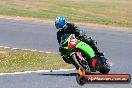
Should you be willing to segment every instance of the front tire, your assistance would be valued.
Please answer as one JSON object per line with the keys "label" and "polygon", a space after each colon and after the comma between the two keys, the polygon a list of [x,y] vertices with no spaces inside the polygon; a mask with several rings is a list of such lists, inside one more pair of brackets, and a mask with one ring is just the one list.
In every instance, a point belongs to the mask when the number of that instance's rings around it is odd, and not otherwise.
{"label": "front tire", "polygon": [[85,84],[87,80],[84,76],[80,76],[78,75],[76,79],[77,83],[80,85],[84,85]]}

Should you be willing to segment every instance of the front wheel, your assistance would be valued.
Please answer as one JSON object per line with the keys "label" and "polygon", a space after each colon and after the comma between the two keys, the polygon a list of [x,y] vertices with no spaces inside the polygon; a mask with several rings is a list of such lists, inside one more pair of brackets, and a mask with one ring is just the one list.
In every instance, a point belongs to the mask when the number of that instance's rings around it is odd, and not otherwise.
{"label": "front wheel", "polygon": [[101,67],[102,68],[98,71],[103,74],[108,74],[110,70],[110,65],[107,63],[106,63]]}
{"label": "front wheel", "polygon": [[87,80],[85,76],[83,76],[77,75],[76,80],[79,85],[84,85],[85,84]]}

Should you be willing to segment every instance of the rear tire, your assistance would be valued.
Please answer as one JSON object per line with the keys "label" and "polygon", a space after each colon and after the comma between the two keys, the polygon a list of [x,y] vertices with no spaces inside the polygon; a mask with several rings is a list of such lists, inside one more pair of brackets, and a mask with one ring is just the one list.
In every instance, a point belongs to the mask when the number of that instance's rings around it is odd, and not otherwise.
{"label": "rear tire", "polygon": [[106,63],[101,67],[102,68],[98,71],[103,74],[108,74],[110,70],[110,65],[107,63]]}

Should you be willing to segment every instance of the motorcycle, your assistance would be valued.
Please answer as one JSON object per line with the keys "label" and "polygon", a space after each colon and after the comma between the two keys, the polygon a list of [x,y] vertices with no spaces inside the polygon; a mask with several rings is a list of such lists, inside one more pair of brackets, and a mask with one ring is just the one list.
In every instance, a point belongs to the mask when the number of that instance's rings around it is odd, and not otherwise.
{"label": "motorcycle", "polygon": [[93,50],[89,45],[82,41],[80,40],[82,39],[77,38],[76,39],[74,34],[66,34],[62,36],[62,42],[60,44],[60,48],[65,50],[67,52],[63,52],[63,56],[62,56],[64,61],[70,64],[73,64],[76,68],[78,71],[80,67],[81,68],[87,73],[85,74],[91,74],[89,73],[94,72],[98,71],[103,74],[108,74],[110,70],[110,67],[108,63],[106,61],[106,63],[104,66],[101,62],[98,57]]}

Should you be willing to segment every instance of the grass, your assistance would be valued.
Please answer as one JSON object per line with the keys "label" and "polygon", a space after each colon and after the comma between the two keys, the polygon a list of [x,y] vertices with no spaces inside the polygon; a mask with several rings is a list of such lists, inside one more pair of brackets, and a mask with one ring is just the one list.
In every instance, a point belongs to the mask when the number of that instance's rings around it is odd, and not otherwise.
{"label": "grass", "polygon": [[46,18],[53,19],[58,16],[62,15],[68,18],[69,21],[74,21],[85,22],[102,24],[109,25],[119,26],[128,27],[132,27],[132,0],[93,0],[0,0],[0,14],[4,14],[20,16],[33,17],[42,18]]}
{"label": "grass", "polygon": [[8,72],[6,73],[13,72],[25,71],[44,70],[51,70],[58,69],[73,68],[73,66],[66,64],[62,59],[59,54],[49,54],[45,53],[33,52],[29,51],[15,50],[10,49],[0,48],[0,73],[3,73]]}

